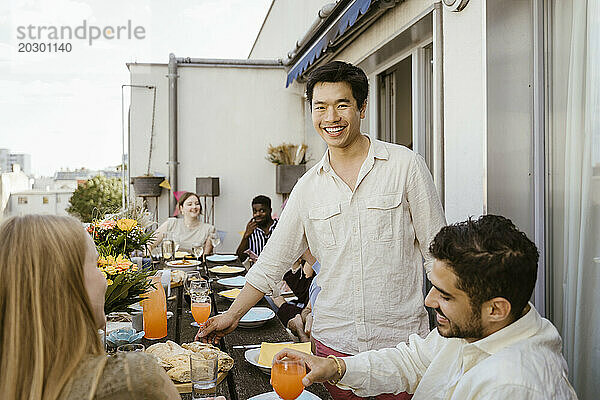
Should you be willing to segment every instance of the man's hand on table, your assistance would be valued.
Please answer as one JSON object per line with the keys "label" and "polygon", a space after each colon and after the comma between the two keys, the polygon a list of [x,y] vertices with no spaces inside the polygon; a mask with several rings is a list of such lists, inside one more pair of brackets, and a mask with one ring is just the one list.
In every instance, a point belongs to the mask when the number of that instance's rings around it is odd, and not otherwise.
{"label": "man's hand on table", "polygon": [[203,326],[199,328],[198,332],[195,337],[195,341],[199,341],[216,344],[226,335],[234,330],[238,324],[238,319],[232,316],[226,313],[209,318]]}
{"label": "man's hand on table", "polygon": [[316,382],[317,383],[325,382],[329,380],[341,378],[345,374],[346,366],[342,358],[339,358],[340,364],[342,369],[340,377],[338,374],[338,369],[335,360],[328,358],[318,357],[305,353],[290,349],[284,349],[275,355],[274,360],[280,360],[286,357],[293,360],[300,360],[304,362],[307,370],[307,375],[303,378],[302,382],[305,387],[307,387]]}

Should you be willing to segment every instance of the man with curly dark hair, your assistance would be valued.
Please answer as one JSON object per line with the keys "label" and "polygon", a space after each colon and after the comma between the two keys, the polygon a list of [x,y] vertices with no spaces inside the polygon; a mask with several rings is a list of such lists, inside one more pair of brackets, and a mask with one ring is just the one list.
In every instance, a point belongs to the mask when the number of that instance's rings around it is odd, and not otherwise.
{"label": "man with curly dark hair", "polygon": [[558,332],[551,322],[541,317],[529,301],[534,289],[537,271],[538,253],[536,246],[506,218],[488,214],[476,220],[471,219],[442,228],[428,248],[434,259],[433,267],[428,276],[433,286],[424,303],[435,311],[437,326],[425,339],[412,334],[408,343],[401,343],[394,348],[364,352],[352,357],[338,358],[321,358],[289,350],[279,353],[276,358],[290,357],[304,360],[309,372],[303,380],[304,386],[332,379],[342,389],[351,389],[355,394],[365,397],[390,392],[396,393],[403,392],[414,393],[413,400],[430,399],[468,400],[473,399],[532,399],[578,399],[568,380],[566,363],[561,353],[562,342]]}

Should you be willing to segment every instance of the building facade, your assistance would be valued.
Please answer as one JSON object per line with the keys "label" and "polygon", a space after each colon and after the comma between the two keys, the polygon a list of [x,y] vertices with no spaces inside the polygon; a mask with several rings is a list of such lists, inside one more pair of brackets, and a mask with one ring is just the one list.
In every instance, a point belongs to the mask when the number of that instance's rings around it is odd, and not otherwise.
{"label": "building facade", "polygon": [[66,210],[69,206],[69,200],[73,192],[69,190],[55,191],[28,190],[11,193],[8,203],[8,206],[5,211],[5,216],[21,216],[31,214],[45,214],[66,216],[69,215]]}

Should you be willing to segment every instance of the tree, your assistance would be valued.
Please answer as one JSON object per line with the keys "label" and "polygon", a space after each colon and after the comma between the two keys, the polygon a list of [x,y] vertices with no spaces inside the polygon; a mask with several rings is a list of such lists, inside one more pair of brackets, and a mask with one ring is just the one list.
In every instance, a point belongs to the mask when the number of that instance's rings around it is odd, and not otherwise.
{"label": "tree", "polygon": [[99,175],[88,180],[77,188],[74,192],[69,201],[71,205],[67,208],[67,212],[78,218],[83,222],[91,222],[93,218],[103,217],[104,214],[117,211],[121,205],[122,195],[122,181],[118,178],[109,178]]}

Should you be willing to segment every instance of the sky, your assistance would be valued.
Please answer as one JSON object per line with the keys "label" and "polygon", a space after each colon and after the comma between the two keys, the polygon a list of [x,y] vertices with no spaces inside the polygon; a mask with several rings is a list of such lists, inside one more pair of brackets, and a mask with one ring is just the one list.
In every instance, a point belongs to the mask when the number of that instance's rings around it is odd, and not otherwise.
{"label": "sky", "polygon": [[[179,57],[212,58],[247,58],[272,0],[127,0],[77,0],[5,0],[0,3],[0,148],[7,148],[13,153],[27,153],[31,155],[32,173],[41,176],[51,176],[57,170],[80,168],[101,169],[121,163],[122,136],[121,115],[121,85],[130,83],[126,62],[144,62],[167,63],[170,52]],[[107,29],[107,36],[116,36],[117,26],[126,26],[131,21],[131,40],[126,36],[127,30],[121,30],[122,38],[88,40],[95,32],[92,28]],[[53,47],[42,52],[27,51],[34,43],[71,44],[71,52]],[[67,35],[69,28],[82,37],[84,20],[86,39],[68,38],[61,40],[51,36],[53,27]],[[41,30],[42,39],[38,38],[38,27],[49,27]],[[139,39],[135,38],[136,26],[138,34]]]}

